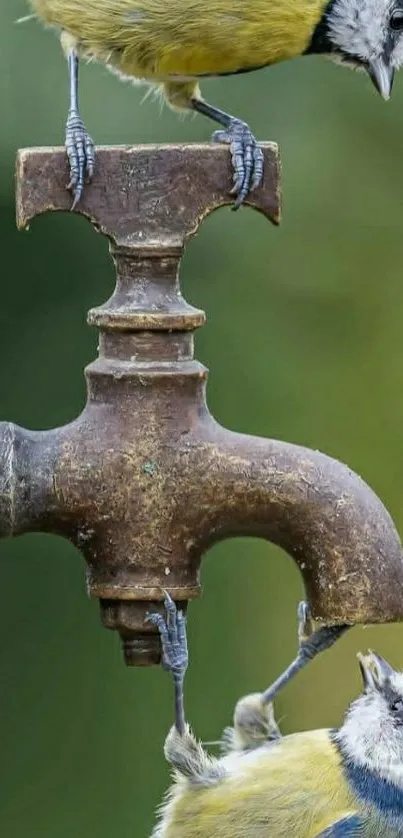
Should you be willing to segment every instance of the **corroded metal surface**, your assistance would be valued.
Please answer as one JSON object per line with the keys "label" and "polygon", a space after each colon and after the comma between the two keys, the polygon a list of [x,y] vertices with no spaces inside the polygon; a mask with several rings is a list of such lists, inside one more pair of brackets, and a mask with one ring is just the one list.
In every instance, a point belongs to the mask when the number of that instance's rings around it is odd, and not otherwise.
{"label": "corroded metal surface", "polygon": [[[82,210],[110,240],[117,276],[116,290],[107,303],[89,312],[89,321],[100,329],[99,358],[86,368],[88,400],[82,415],[68,426],[44,432],[29,432],[6,422],[0,425],[0,534],[4,536],[34,530],[59,533],[72,540],[86,558],[88,593],[100,599],[102,623],[120,632],[127,664],[149,664],[159,661],[159,641],[153,627],[144,623],[145,611],[161,601],[164,586],[183,604],[199,593],[199,563],[204,550],[219,540],[234,535],[258,535],[283,547],[298,563],[314,616],[328,623],[395,621],[403,618],[403,564],[401,543],[390,516],[376,495],[347,467],[321,453],[282,442],[236,434],[221,427],[209,413],[205,398],[207,369],[193,359],[193,330],[204,323],[204,313],[189,306],[180,295],[178,272],[184,243],[208,212],[226,202],[230,170],[227,150],[210,146],[101,149],[98,156],[99,175],[86,193]],[[18,222],[21,228],[40,212],[68,208],[70,199],[65,189],[66,169],[63,151],[40,149],[18,153]],[[254,199],[256,206],[275,222],[279,215],[279,179],[276,147],[266,144],[266,182]]]}
{"label": "corroded metal surface", "polygon": [[[218,144],[202,145],[189,145],[118,147],[97,147],[97,170],[92,184],[87,186],[77,211],[83,213],[105,233],[110,235],[117,244],[157,246],[183,246],[184,239],[196,231],[204,217],[219,207],[234,202],[228,190],[232,180],[231,159],[227,148]],[[71,194],[64,188],[68,178],[68,168],[64,149],[22,149],[17,156],[17,220],[20,228],[37,214],[51,210],[68,210],[71,205]],[[263,143],[265,166],[263,185],[245,201],[277,224],[280,219],[279,161],[277,147],[274,143]]]}

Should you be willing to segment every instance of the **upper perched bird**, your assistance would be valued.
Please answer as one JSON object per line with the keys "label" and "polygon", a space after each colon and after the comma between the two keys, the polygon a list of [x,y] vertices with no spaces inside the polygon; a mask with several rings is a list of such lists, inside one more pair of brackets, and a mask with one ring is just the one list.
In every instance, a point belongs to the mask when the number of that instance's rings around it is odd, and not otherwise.
{"label": "upper perched bird", "polygon": [[86,174],[89,180],[93,174],[95,158],[93,142],[85,129],[78,107],[78,57],[83,56],[100,60],[118,74],[160,86],[169,104],[175,108],[193,110],[209,117],[222,127],[213,134],[213,140],[229,144],[233,162],[235,207],[240,205],[249,191],[261,183],[263,172],[262,152],[247,124],[209,104],[201,97],[198,81],[204,77],[226,75],[250,71],[304,54],[321,53],[348,65],[366,70],[380,93],[386,100],[390,96],[394,72],[403,62],[403,0],[243,0],[29,0],[35,15],[58,30],[69,63],[70,85],[70,103],[66,131],[66,145],[71,171],[70,187],[74,193],[74,207],[81,197]]}
{"label": "upper perched bird", "polygon": [[[289,676],[279,679],[270,690],[244,697],[236,706],[233,727],[226,735],[226,754],[220,758],[210,757],[192,733],[183,715],[182,687],[187,661],[185,618],[166,595],[167,620],[154,613],[148,617],[160,630],[164,666],[174,676],[176,719],[165,743],[165,755],[174,769],[174,783],[159,813],[159,819],[151,838],[299,838],[403,838],[403,674],[395,672],[384,659],[373,653],[359,656],[364,686],[364,693],[351,704],[340,728],[307,731],[282,737],[275,723],[270,700]],[[323,627],[310,636],[300,636],[300,657],[305,655],[305,662],[333,642],[347,627]]]}

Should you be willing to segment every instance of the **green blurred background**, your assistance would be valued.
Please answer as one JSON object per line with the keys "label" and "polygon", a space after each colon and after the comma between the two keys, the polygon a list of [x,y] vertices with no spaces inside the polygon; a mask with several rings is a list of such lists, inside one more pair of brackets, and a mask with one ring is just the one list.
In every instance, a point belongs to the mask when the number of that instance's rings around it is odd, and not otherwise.
{"label": "green blurred background", "polygon": [[[249,121],[259,138],[279,141],[283,165],[284,220],[279,230],[251,211],[222,210],[206,221],[198,237],[190,243],[183,265],[183,288],[188,301],[207,310],[208,324],[196,338],[197,357],[211,369],[208,397],[211,410],[222,423],[240,431],[276,437],[317,448],[344,461],[361,474],[382,498],[402,531],[403,347],[401,316],[403,305],[403,75],[397,78],[392,102],[385,106],[365,77],[339,68],[321,59],[303,59],[254,74],[205,83],[204,92],[210,100]],[[104,838],[148,837],[154,818],[153,813],[169,780],[161,746],[173,716],[170,681],[162,670],[125,670],[116,636],[100,627],[97,603],[86,600],[82,559],[72,546],[60,539],[39,535],[1,542],[0,675],[0,833],[8,837],[65,838],[94,835]],[[0,417],[37,430],[65,423],[80,411],[86,398],[82,369],[96,354],[97,334],[86,326],[86,310],[108,298],[114,281],[106,244],[82,218],[65,215],[39,218],[25,234],[15,232],[13,163],[18,147],[61,144],[66,113],[67,70],[56,38],[33,22],[18,26],[13,21],[28,10],[24,0],[0,1],[0,225],[2,301],[0,312]],[[295,652],[295,608],[303,590],[298,573],[286,555],[258,540],[235,540],[211,549],[202,566],[203,597],[190,607],[189,634],[191,664],[186,685],[187,714],[200,737],[214,740],[230,719],[234,702],[242,693],[267,686]],[[372,645],[398,666],[403,664],[402,626],[355,630],[289,686],[276,704],[284,731],[339,723],[347,702],[360,688],[355,650]],[[144,89],[120,83],[101,66],[82,67],[81,98],[85,122],[99,144],[208,140],[212,126],[200,117],[183,119],[143,97]]]}

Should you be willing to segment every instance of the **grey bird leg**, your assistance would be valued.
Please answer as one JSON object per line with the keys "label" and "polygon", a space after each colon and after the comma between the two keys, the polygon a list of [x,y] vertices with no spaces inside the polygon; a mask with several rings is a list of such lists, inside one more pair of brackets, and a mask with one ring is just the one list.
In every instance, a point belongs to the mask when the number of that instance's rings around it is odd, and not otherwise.
{"label": "grey bird leg", "polygon": [[212,137],[213,142],[229,144],[234,172],[234,184],[230,194],[237,196],[232,209],[238,209],[243,202],[249,192],[261,185],[263,174],[263,153],[250,129],[246,123],[212,106],[200,99],[192,99],[191,106],[197,112],[208,117],[223,126],[224,130],[215,131]]}
{"label": "grey bird leg", "polygon": [[315,631],[308,604],[302,600],[298,607],[298,630],[299,650],[296,658],[279,678],[267,689],[262,694],[262,699],[264,703],[270,703],[284,686],[317,655],[321,652],[331,647],[351,626],[347,624],[330,626],[324,626]]}
{"label": "grey bird leg", "polygon": [[162,649],[162,666],[173,676],[175,695],[175,727],[179,734],[183,736],[186,727],[184,709],[183,682],[188,665],[188,655],[186,629],[186,618],[182,611],[178,611],[174,602],[168,593],[164,590],[164,603],[166,611],[166,620],[159,613],[149,613],[146,617],[147,621],[157,626],[160,634]]}
{"label": "grey bird leg", "polygon": [[73,192],[73,203],[71,209],[74,210],[81,198],[86,180],[91,181],[94,173],[95,163],[95,151],[93,141],[86,130],[79,111],[78,94],[79,60],[77,52],[72,48],[67,55],[69,74],[69,108],[66,129],[65,145],[70,167],[70,180],[67,188]]}

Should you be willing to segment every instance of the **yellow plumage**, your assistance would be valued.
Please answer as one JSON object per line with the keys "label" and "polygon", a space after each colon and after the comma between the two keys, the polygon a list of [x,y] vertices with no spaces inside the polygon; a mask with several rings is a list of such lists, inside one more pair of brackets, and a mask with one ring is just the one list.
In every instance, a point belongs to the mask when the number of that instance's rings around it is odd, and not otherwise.
{"label": "yellow plumage", "polygon": [[264,164],[262,151],[248,125],[240,119],[204,101],[199,90],[199,79],[208,76],[228,75],[252,70],[311,52],[328,54],[364,68],[385,99],[390,95],[395,67],[403,63],[403,44],[397,36],[403,18],[398,8],[391,24],[388,0],[372,0],[301,0],[28,0],[36,16],[60,32],[61,40],[69,65],[70,97],[65,144],[70,166],[69,187],[74,194],[73,209],[83,194],[85,178],[92,180],[96,158],[93,140],[86,129],[78,107],[78,69],[80,55],[102,61],[119,74],[159,86],[171,107],[192,110],[211,119],[221,127],[213,135],[213,141],[227,144],[232,157],[234,210],[241,205],[249,193],[262,185]]}
{"label": "yellow plumage", "polygon": [[315,632],[307,603],[301,602],[298,608],[299,653],[285,671],[266,691],[245,696],[236,703],[232,727],[224,731],[223,743],[226,756],[219,759],[209,756],[194,736],[185,720],[183,697],[183,681],[188,663],[185,617],[166,592],[164,599],[167,619],[156,613],[149,614],[147,620],[158,627],[161,639],[163,665],[173,676],[175,695],[175,722],[166,739],[164,749],[165,757],[174,770],[174,782],[161,809],[151,838],[403,838],[403,673],[398,673],[382,658],[374,653],[358,656],[365,691],[349,707],[342,725],[336,730],[314,730],[282,737],[274,718],[271,700],[312,658],[332,645],[347,630],[347,626],[323,626]]}
{"label": "yellow plumage", "polygon": [[176,76],[184,78],[231,73],[273,63],[299,55],[306,49],[326,4],[321,0],[302,0],[297,4],[292,0],[31,0],[34,11],[48,23],[68,32],[78,43],[81,51],[111,65],[125,75],[162,82]]}
{"label": "yellow plumage", "polygon": [[[161,825],[156,827],[155,838],[211,838],[215,835],[226,838],[315,838],[336,822],[357,812],[357,802],[343,775],[340,756],[326,729],[289,735],[249,753],[231,754],[221,762],[228,770],[228,774],[209,786],[203,787],[178,775],[165,808]],[[171,731],[174,741],[167,747],[173,750],[181,748],[179,736]]]}
{"label": "yellow plumage", "polygon": [[240,207],[249,192],[261,185],[263,176],[263,154],[247,124],[205,102],[200,93],[198,80],[205,76],[215,76],[252,70],[300,55],[309,47],[327,4],[325,0],[251,0],[29,0],[36,16],[60,32],[62,45],[69,62],[70,92],[69,116],[66,131],[66,148],[70,165],[69,187],[74,193],[74,208],[83,194],[85,176],[91,181],[95,164],[94,144],[87,132],[78,109],[78,57],[83,56],[99,60],[122,76],[140,80],[159,86],[171,107],[196,111],[222,126],[213,136],[214,140],[228,145],[232,157],[234,208]]}

